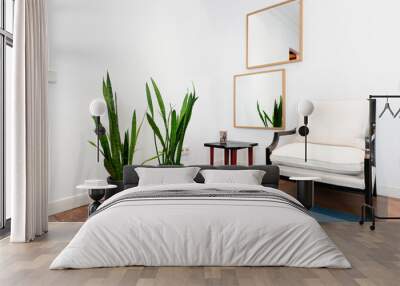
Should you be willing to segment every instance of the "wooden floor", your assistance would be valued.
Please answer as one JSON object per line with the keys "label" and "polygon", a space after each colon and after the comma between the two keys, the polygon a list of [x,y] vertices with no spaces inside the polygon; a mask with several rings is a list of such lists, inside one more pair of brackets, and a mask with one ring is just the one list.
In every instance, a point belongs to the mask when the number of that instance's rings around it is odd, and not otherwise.
{"label": "wooden floor", "polygon": [[[334,189],[326,187],[325,185],[316,185],[315,190],[315,201],[319,206],[339,211],[351,213],[356,215],[360,215],[360,206],[364,201],[364,197],[362,193],[358,193],[345,191],[338,191]],[[390,198],[380,196],[374,198],[377,209],[377,213],[382,216],[400,216],[400,199]],[[78,208],[77,208],[53,215],[49,217],[49,221],[56,222],[84,222],[87,218],[87,206],[83,206]],[[294,182],[285,180],[281,180],[278,188],[294,196],[296,195],[296,186]]]}
{"label": "wooden floor", "polygon": [[86,205],[66,211],[49,216],[49,222],[85,222],[88,216],[88,207],[89,206]]}
{"label": "wooden floor", "polygon": [[[356,223],[333,223],[321,224],[327,233],[343,252],[352,264],[353,268],[349,270],[329,269],[312,269],[277,267],[134,267],[80,270],[48,270],[48,266],[55,257],[66,245],[87,218],[87,205],[55,215],[49,216],[50,224],[48,234],[30,244],[9,244],[7,238],[0,241],[0,285],[53,285],[138,285],[142,286],[165,285],[171,286],[188,285],[225,285],[229,286],[296,285],[389,285],[400,285],[400,222],[390,221],[378,222],[376,232],[369,231],[368,224],[361,226]],[[327,190],[317,185],[315,199],[317,204],[321,206],[355,214],[359,214],[359,207],[363,200],[362,194]],[[376,202],[379,212],[384,215],[400,215],[400,200],[377,197]],[[279,188],[290,194],[295,195],[296,189],[294,183],[287,181],[281,181]]]}
{"label": "wooden floor", "polygon": [[331,238],[344,253],[354,267],[348,270],[336,269],[314,269],[279,267],[131,267],[99,269],[73,270],[48,270],[49,264],[70,240],[80,227],[82,223],[64,223],[56,222],[49,225],[49,233],[43,237],[28,244],[10,244],[7,238],[0,241],[0,285],[5,286],[30,285],[51,286],[98,285],[136,285],[140,286],[161,285],[173,286],[186,285],[225,285],[229,286],[296,285],[378,285],[399,285],[400,261],[400,222],[380,222],[375,232],[371,232],[367,226],[361,226],[356,223],[331,223],[322,225]]}

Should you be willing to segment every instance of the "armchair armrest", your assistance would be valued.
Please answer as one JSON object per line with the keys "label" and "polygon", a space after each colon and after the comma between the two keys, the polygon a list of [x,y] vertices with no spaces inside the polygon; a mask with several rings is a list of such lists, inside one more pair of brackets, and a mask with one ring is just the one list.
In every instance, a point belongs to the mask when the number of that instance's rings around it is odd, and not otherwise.
{"label": "armchair armrest", "polygon": [[272,163],[270,159],[270,154],[271,156],[272,152],[277,146],[279,142],[279,138],[282,136],[284,136],[296,134],[296,128],[294,128],[294,129],[286,131],[284,131],[274,132],[274,134],[272,142],[267,148],[266,146],[266,163],[267,165],[271,165]]}

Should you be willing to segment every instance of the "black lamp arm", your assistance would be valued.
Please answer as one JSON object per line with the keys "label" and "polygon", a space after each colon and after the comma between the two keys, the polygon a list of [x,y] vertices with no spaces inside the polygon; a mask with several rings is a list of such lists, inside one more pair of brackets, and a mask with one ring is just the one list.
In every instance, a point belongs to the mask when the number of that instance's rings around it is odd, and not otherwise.
{"label": "black lamp arm", "polygon": [[307,162],[307,143],[308,145],[307,138],[308,133],[309,135],[308,120],[308,116],[304,116],[304,125],[299,128],[299,134],[304,137],[305,137],[305,146],[304,144],[305,150],[305,162]]}
{"label": "black lamp arm", "polygon": [[105,135],[106,131],[104,127],[102,125],[100,120],[100,116],[96,116],[94,117],[95,121],[96,127],[95,131],[94,131],[97,136],[97,162],[99,162],[99,155],[100,151],[99,150],[99,146],[100,136],[101,136]]}
{"label": "black lamp arm", "polygon": [[106,134],[106,130],[102,124],[101,125],[100,117],[98,116],[94,116],[96,127],[96,129],[94,131],[96,135],[101,136],[105,135]]}

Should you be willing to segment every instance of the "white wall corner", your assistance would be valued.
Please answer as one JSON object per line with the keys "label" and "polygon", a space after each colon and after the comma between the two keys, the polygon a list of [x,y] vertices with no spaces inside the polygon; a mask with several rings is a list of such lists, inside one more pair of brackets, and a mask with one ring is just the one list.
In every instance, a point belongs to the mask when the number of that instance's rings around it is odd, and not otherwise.
{"label": "white wall corner", "polygon": [[85,205],[90,204],[91,200],[88,195],[87,191],[83,192],[74,196],[66,197],[59,200],[52,201],[48,203],[48,214],[51,215],[61,212],[65,211]]}
{"label": "white wall corner", "polygon": [[398,198],[400,199],[400,187],[384,186],[378,186],[377,191],[378,195],[387,196],[387,197]]}

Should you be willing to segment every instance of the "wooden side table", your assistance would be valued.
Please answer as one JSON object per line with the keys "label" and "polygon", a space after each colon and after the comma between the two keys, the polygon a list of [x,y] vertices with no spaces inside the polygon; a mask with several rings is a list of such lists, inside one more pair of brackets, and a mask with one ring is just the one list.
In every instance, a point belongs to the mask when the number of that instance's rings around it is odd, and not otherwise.
{"label": "wooden side table", "polygon": [[89,217],[93,212],[95,212],[97,208],[101,205],[101,200],[104,196],[105,195],[106,189],[112,189],[117,187],[118,186],[114,185],[96,186],[90,185],[79,185],[75,187],[78,189],[84,189],[88,190],[88,194],[89,196],[93,201],[88,207],[88,213]]}
{"label": "wooden side table", "polygon": [[[237,165],[237,150],[244,149],[248,149],[248,164],[249,166],[253,165],[253,147],[257,146],[259,144],[257,143],[248,142],[232,141],[227,141],[226,143],[214,142],[209,143],[205,143],[204,146],[210,148],[210,165],[214,165],[214,149],[216,148],[225,150],[224,151],[224,161],[225,165]],[[230,162],[229,159],[229,154],[230,156]]]}
{"label": "wooden side table", "polygon": [[314,181],[321,179],[318,177],[290,177],[289,179],[297,182],[297,197],[298,201],[302,203],[307,209],[311,209],[314,205]]}

